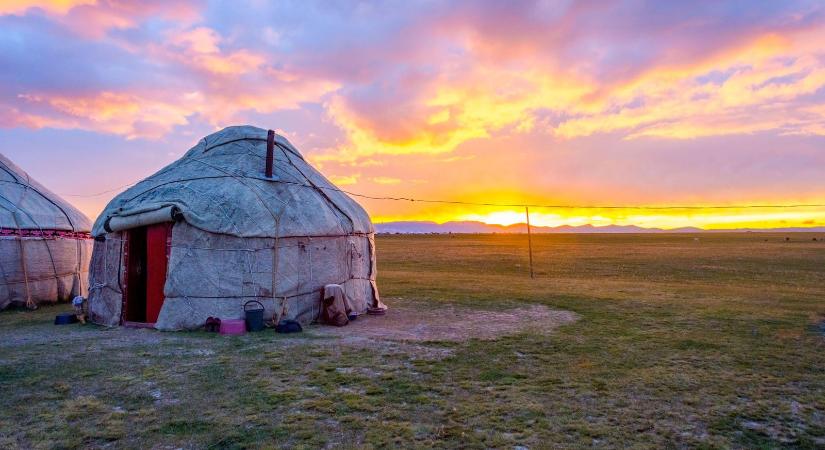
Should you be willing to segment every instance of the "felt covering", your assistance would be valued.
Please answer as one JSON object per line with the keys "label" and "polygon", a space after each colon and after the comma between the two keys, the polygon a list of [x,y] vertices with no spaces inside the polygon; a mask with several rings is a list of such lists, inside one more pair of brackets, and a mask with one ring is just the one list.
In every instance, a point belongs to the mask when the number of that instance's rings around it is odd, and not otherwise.
{"label": "felt covering", "polygon": [[90,315],[93,321],[107,325],[120,324],[125,278],[123,253],[129,224],[141,226],[157,221],[175,220],[170,241],[167,278],[164,289],[165,300],[155,327],[166,330],[189,329],[201,326],[209,316],[231,319],[243,317],[243,304],[251,299],[261,301],[265,307],[265,318],[292,319],[307,323],[317,318],[323,286],[331,283],[342,284],[357,311],[364,312],[369,307],[382,307],[375,282],[376,270],[373,225],[364,209],[315,170],[285,138],[276,135],[274,172],[271,180],[264,176],[267,130],[248,126],[226,128],[203,139],[178,160],[114,198],[94,224],[93,235],[106,239],[95,243],[91,274]]}
{"label": "felt covering", "polygon": [[92,226],[88,218],[64,200],[33,179],[24,171],[0,154],[0,310],[12,305],[35,307],[39,304],[71,300],[78,295],[87,295],[86,282],[91,251],[91,241],[88,235]]}

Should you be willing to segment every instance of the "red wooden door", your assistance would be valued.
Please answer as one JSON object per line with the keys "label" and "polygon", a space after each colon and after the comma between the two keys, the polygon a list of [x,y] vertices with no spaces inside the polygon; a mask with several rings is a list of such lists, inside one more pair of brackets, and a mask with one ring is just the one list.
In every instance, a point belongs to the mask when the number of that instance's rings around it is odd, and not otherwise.
{"label": "red wooden door", "polygon": [[164,288],[167,274],[169,242],[171,236],[172,222],[167,222],[148,226],[146,232],[146,265],[147,269],[146,278],[146,323],[153,323],[157,321],[164,299]]}

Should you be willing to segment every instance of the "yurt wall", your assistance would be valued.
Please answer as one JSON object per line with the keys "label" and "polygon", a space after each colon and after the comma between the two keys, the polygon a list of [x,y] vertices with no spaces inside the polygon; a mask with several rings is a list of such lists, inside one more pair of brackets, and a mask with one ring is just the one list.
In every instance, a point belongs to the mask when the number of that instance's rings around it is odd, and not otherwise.
{"label": "yurt wall", "polygon": [[91,252],[90,222],[82,213],[35,181],[25,172],[0,154],[0,309],[13,305],[33,308],[40,304],[67,301],[77,295],[86,295],[88,287],[86,283]]}

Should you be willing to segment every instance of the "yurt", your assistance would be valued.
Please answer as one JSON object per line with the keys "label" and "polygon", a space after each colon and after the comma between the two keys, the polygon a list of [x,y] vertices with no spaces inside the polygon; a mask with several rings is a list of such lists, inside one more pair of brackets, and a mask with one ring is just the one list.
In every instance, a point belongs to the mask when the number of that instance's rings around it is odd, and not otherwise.
{"label": "yurt", "polygon": [[39,305],[69,300],[78,295],[86,295],[87,289],[86,282],[91,251],[91,224],[88,218],[78,210],[34,180],[25,172],[1,154],[0,157],[0,244],[0,310],[13,305],[34,308]]}
{"label": "yurt", "polygon": [[237,319],[244,317],[244,305],[255,300],[264,305],[266,319],[294,319],[306,324],[317,319],[324,285],[341,284],[355,312],[364,312],[369,308],[382,308],[375,281],[376,271],[373,225],[364,209],[307,163],[301,153],[282,136],[250,125],[225,128],[200,140],[183,157],[115,197],[98,218],[91,231],[95,240],[90,273],[89,316],[93,322],[109,326],[126,325],[171,330],[193,329],[202,326],[209,317]]}

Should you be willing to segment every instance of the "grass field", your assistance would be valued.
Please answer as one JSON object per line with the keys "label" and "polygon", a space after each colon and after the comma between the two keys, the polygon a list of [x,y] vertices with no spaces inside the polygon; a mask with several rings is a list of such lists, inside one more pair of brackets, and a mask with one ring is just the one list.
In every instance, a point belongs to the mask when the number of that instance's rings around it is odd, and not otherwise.
{"label": "grass field", "polygon": [[526,236],[378,236],[379,287],[389,307],[404,305],[411,313],[447,307],[496,311],[536,304],[576,313],[579,319],[548,334],[526,331],[490,340],[423,342],[375,341],[356,343],[311,332],[300,338],[287,338],[268,332],[233,339],[200,333],[166,333],[81,326],[55,327],[49,321],[66,306],[0,313],[0,448],[141,447],[147,448],[348,447],[563,447],[648,448],[681,447],[726,448],[825,447],[825,235],[785,234],[744,233],[687,235],[541,235],[533,237],[537,279],[527,276]]}

